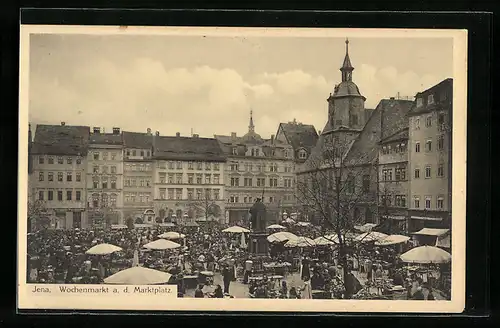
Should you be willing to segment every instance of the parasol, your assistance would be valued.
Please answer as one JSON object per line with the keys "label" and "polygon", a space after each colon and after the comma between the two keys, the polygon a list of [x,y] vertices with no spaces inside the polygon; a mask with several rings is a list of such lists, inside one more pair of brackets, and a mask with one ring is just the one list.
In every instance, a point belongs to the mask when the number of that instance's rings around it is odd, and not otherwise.
{"label": "parasol", "polygon": [[393,245],[406,242],[411,239],[410,238],[410,237],[402,235],[390,235],[385,238],[378,240],[375,243],[375,245],[380,246],[384,246]]}
{"label": "parasol", "polygon": [[156,250],[160,250],[173,249],[180,247],[181,247],[181,245],[175,242],[170,241],[170,240],[163,239],[159,239],[144,245],[144,248]]}
{"label": "parasol", "polygon": [[115,284],[138,285],[149,285],[166,283],[171,279],[171,274],[164,272],[138,266],[137,266],[123,270],[104,279],[104,283],[109,284]]}
{"label": "parasol", "polygon": [[285,247],[307,247],[314,246],[316,245],[314,241],[310,238],[306,237],[297,237],[296,239],[292,239],[285,243]]}
{"label": "parasol", "polygon": [[269,226],[268,225],[267,229],[285,229],[287,228],[278,224],[274,224]]}
{"label": "parasol", "polygon": [[365,242],[378,241],[384,239],[388,237],[389,236],[383,233],[371,231],[372,232],[366,232],[361,234],[357,236],[354,240],[360,242]]}
{"label": "parasol", "polygon": [[247,233],[251,231],[247,229],[239,226],[233,226],[223,230],[222,232],[229,233]]}
{"label": "parasol", "polygon": [[111,244],[102,243],[104,244],[99,244],[90,248],[90,249],[86,251],[86,254],[97,255],[105,255],[113,253],[121,250],[123,249],[119,247]]}
{"label": "parasol", "polygon": [[323,246],[332,245],[336,244],[333,239],[331,239],[324,237],[319,237],[313,240],[317,246]]}
{"label": "parasol", "polygon": [[267,239],[268,241],[272,243],[275,242],[282,242],[298,238],[299,237],[294,234],[289,232],[285,232],[284,231],[280,232],[277,232],[268,236]]}
{"label": "parasol", "polygon": [[451,261],[451,254],[437,247],[431,246],[422,246],[411,249],[399,257],[405,262],[410,263],[424,264],[437,263],[446,263]]}
{"label": "parasol", "polygon": [[[353,233],[349,232],[343,232],[342,234],[341,232],[342,239],[345,241],[352,241],[356,239],[358,235],[358,234]],[[338,234],[334,233],[336,234],[332,234],[324,236],[324,238],[325,238],[332,241],[337,244],[340,244]]]}
{"label": "parasol", "polygon": [[172,240],[175,239],[181,239],[185,238],[185,235],[177,232],[167,232],[158,236],[159,238]]}

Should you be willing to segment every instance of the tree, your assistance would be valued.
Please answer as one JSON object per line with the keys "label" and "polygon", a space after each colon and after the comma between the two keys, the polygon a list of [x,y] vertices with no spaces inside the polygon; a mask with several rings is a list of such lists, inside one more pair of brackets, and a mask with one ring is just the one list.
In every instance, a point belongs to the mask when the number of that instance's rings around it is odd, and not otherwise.
{"label": "tree", "polygon": [[354,142],[349,134],[340,132],[340,135],[326,134],[321,135],[315,148],[308,159],[299,170],[297,180],[297,198],[300,203],[311,210],[317,222],[326,229],[334,232],[332,240],[338,243],[338,259],[344,273],[345,298],[351,298],[351,289],[348,283],[350,270],[347,258],[348,253],[353,251],[354,241],[349,239],[348,232],[352,230],[354,226],[364,222],[365,215],[362,211],[373,213],[377,211],[377,167],[378,151],[376,146],[370,147],[352,147]]}
{"label": "tree", "polygon": [[36,200],[31,198],[28,201],[28,227],[32,227],[36,230],[49,228],[50,224],[50,218],[46,216],[46,211],[47,211],[45,202],[40,200]]}
{"label": "tree", "polygon": [[192,211],[196,219],[197,217],[204,217],[207,221],[211,217],[219,218],[221,215],[221,209],[216,200],[211,197],[209,190],[205,190],[207,191],[203,194],[197,195],[197,199],[191,199],[187,205],[188,209]]}

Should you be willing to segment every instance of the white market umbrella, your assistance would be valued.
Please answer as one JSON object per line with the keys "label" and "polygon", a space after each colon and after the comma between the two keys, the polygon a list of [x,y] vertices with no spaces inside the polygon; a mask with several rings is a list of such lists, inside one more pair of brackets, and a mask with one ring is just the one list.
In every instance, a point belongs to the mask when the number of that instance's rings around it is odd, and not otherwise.
{"label": "white market umbrella", "polygon": [[298,226],[302,226],[303,227],[311,225],[311,223],[309,222],[298,222],[296,223]]}
{"label": "white market umbrella", "polygon": [[171,240],[178,239],[182,239],[186,237],[185,235],[177,232],[167,232],[158,236],[159,238]]}
{"label": "white market umbrella", "polygon": [[290,232],[287,232],[283,231],[281,232],[277,232],[268,236],[267,239],[268,241],[272,243],[277,242],[282,242],[287,241],[298,238],[299,237]]}
{"label": "white market umbrella", "polygon": [[123,249],[119,247],[111,244],[103,243],[104,244],[99,244],[93,247],[86,251],[86,254],[97,255],[105,255],[113,253],[121,250]]}
{"label": "white market umbrella", "polygon": [[163,239],[159,239],[144,245],[144,248],[156,250],[160,250],[173,249],[181,247],[181,245],[175,242],[169,240]]}
{"label": "white market umbrella", "polygon": [[328,238],[323,237],[319,237],[315,239],[314,240],[314,241],[317,246],[321,246],[334,245],[336,244],[333,240]]}
{"label": "white market umbrella", "polygon": [[239,226],[234,226],[227,228],[221,231],[223,232],[228,233],[247,233],[251,231],[247,229]]}
{"label": "white market umbrella", "polygon": [[295,223],[295,221],[294,220],[290,218],[286,218],[283,222],[291,224]]}
{"label": "white market umbrella", "polygon": [[384,239],[388,237],[386,234],[378,232],[372,232],[374,231],[370,232],[366,232],[361,234],[357,236],[354,240],[360,242],[365,242],[378,241]]}
{"label": "white market umbrella", "polygon": [[375,245],[380,246],[384,246],[393,245],[406,242],[411,239],[410,238],[410,237],[402,235],[390,235],[385,238],[378,240],[375,243]]}
{"label": "white market umbrella", "polygon": [[409,263],[425,264],[436,263],[446,263],[451,261],[451,254],[437,247],[431,246],[421,246],[412,249],[401,255],[400,257],[404,262]]}
{"label": "white market umbrella", "polygon": [[[345,232],[341,233],[341,236],[344,241],[344,243],[347,241],[351,241],[355,240],[358,236],[359,235],[354,233],[348,232]],[[324,236],[327,239],[332,241],[337,244],[339,244],[340,243],[339,238],[337,233]]]}
{"label": "white market umbrella", "polygon": [[287,228],[278,224],[274,224],[269,226],[268,225],[267,229],[285,229]]}
{"label": "white market umbrella", "polygon": [[292,239],[286,242],[284,246],[287,247],[307,247],[314,246],[316,245],[314,241],[310,238],[300,236],[302,237],[297,237],[296,239]]}
{"label": "white market umbrella", "polygon": [[129,268],[116,273],[104,279],[104,283],[109,284],[141,285],[146,285],[161,284],[166,283],[171,279],[171,274],[164,272],[138,266],[134,266],[136,267]]}

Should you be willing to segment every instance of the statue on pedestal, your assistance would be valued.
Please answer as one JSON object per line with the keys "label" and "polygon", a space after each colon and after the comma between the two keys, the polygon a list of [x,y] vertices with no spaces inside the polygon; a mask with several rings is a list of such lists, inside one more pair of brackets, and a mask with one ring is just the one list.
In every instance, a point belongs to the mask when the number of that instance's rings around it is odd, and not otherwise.
{"label": "statue on pedestal", "polygon": [[254,204],[249,211],[251,216],[251,228],[252,232],[265,232],[266,230],[267,223],[266,212],[266,207],[262,202],[260,198],[257,198],[256,202]]}

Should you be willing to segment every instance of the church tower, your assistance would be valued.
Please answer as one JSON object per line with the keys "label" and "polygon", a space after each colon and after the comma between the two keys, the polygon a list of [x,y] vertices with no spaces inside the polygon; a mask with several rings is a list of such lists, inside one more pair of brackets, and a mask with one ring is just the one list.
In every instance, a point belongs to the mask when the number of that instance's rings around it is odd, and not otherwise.
{"label": "church tower", "polygon": [[353,81],[353,74],[354,68],[351,63],[349,55],[349,40],[346,38],[346,52],[342,67],[340,68],[341,74],[341,82],[334,87],[334,92],[328,97],[328,122],[323,131],[330,132],[342,130],[344,131],[348,130],[354,132],[359,132],[363,129],[365,122],[364,104],[366,99],[360,92],[358,87]]}

